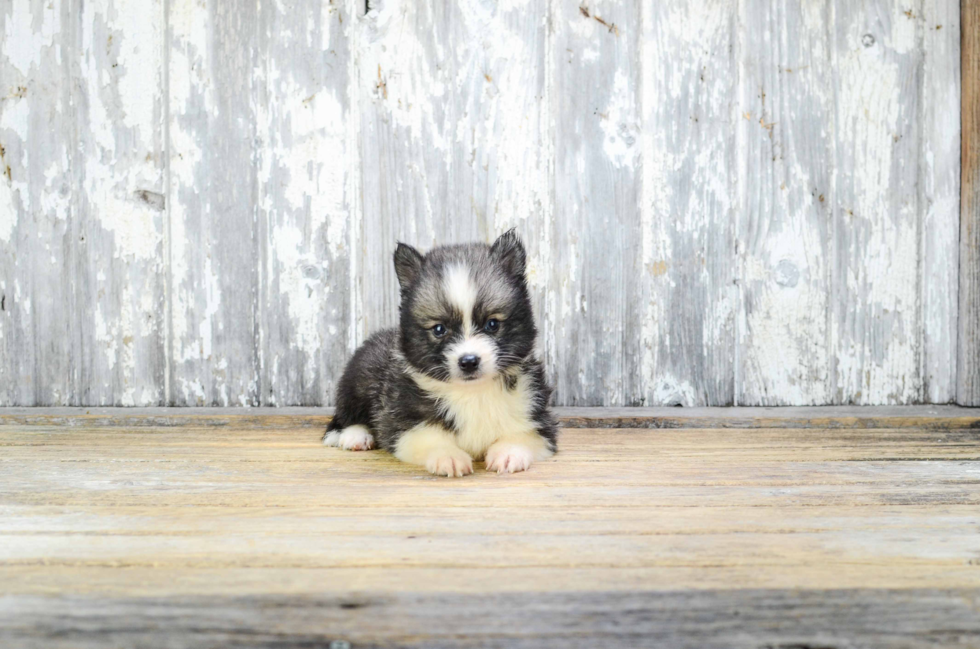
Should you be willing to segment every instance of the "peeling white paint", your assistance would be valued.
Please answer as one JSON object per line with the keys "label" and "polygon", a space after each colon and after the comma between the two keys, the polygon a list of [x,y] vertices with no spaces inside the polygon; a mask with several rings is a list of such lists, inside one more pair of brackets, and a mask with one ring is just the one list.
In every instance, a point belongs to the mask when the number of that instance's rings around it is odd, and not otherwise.
{"label": "peeling white paint", "polygon": [[205,393],[203,384],[197,380],[190,380],[183,378],[179,378],[180,388],[183,403],[200,406],[208,404],[207,397]]}
{"label": "peeling white paint", "polygon": [[635,90],[622,69],[616,69],[613,85],[609,99],[603,110],[600,124],[605,137],[603,145],[606,155],[615,166],[635,167],[639,159],[640,148],[637,144],[639,130],[635,104]]}
{"label": "peeling white paint", "polygon": [[[3,159],[0,163],[3,172],[7,166],[18,169],[16,175],[12,171],[9,178],[0,173],[0,242],[9,243],[19,220],[19,214],[30,209],[30,197],[26,183],[22,180],[25,175],[22,170],[28,169],[30,152],[28,147],[24,147],[22,143],[29,140],[28,128],[30,113],[28,102],[20,98],[11,98],[4,101],[0,113],[0,143],[6,147]],[[11,146],[15,142],[21,145],[17,147]],[[19,149],[21,155],[15,157]]]}
{"label": "peeling white paint", "polygon": [[213,326],[215,317],[218,313],[221,305],[221,292],[219,284],[219,278],[212,268],[211,256],[209,254],[205,259],[204,271],[205,293],[206,301],[204,311],[201,315],[198,328],[200,359],[211,359],[214,334]]}
{"label": "peeling white paint", "polygon": [[448,98],[452,81],[449,77],[449,68],[436,69],[422,52],[433,46],[437,52],[446,44],[431,41],[423,42],[413,35],[415,20],[433,21],[433,5],[419,5],[415,7],[409,3],[389,2],[364,17],[370,27],[369,35],[400,34],[400,38],[385,39],[382,47],[366,47],[355,55],[365,61],[360,70],[363,87],[372,88],[375,101],[384,104],[391,119],[399,126],[406,129],[411,137],[428,137],[427,146],[445,153],[449,164],[451,138],[435,120],[434,111],[427,111],[418,89],[424,88],[426,99],[437,107]]}
{"label": "peeling white paint", "polygon": [[858,403],[908,403],[916,398],[922,386],[918,374],[918,339],[913,333],[918,325],[918,207],[904,165],[905,143],[901,142],[914,114],[907,113],[907,106],[902,100],[903,74],[909,74],[908,65],[915,65],[911,55],[903,56],[913,45],[915,31],[909,32],[910,18],[900,14],[893,16],[892,33],[878,36],[873,47],[862,47],[860,37],[865,28],[858,21],[847,31],[848,42],[855,45],[839,57],[838,128],[847,176],[842,183],[841,207],[855,231],[847,237],[845,252],[850,260],[844,276],[839,278],[850,297],[862,305],[856,314],[851,307],[834,310],[833,325],[838,337],[837,368],[838,390]]}
{"label": "peeling white paint", "polygon": [[[742,10],[746,25],[745,43],[763,43],[754,57],[743,59],[739,75],[743,79],[737,116],[741,164],[739,190],[739,309],[736,376],[738,404],[830,403],[833,391],[832,361],[828,315],[835,297],[829,282],[832,263],[833,206],[836,202],[833,181],[833,133],[835,122],[833,88],[822,82],[829,79],[828,6],[808,4],[769,16],[760,5],[750,3]],[[790,33],[787,25],[800,25],[801,34]]]}
{"label": "peeling white paint", "polygon": [[737,215],[733,182],[735,127],[731,117],[736,89],[734,61],[722,53],[733,51],[730,16],[704,3],[648,3],[643,5],[642,126],[641,256],[642,312],[639,347],[646,405],[672,403],[686,406],[731,403],[735,351],[734,320],[737,310],[733,265],[723,261],[733,253],[732,221]]}
{"label": "peeling white paint", "polygon": [[653,399],[655,403],[669,406],[680,405],[686,406],[699,401],[699,396],[691,383],[666,374],[659,378],[653,389]]}
{"label": "peeling white paint", "polygon": [[[94,191],[91,199],[97,202],[100,226],[113,233],[117,257],[133,257],[146,260],[159,260],[163,236],[160,230],[156,211],[139,205],[132,197],[122,198],[108,191],[104,193]],[[88,178],[94,180],[93,185],[97,185],[99,181],[94,179],[109,181],[110,177],[104,167],[92,165]]]}
{"label": "peeling white paint", "polygon": [[4,54],[8,62],[26,77],[32,73],[32,68],[40,64],[43,50],[48,46],[61,29],[59,7],[53,2],[43,3],[39,17],[32,10],[32,6],[38,6],[29,0],[13,0],[10,14],[5,22],[4,37]]}
{"label": "peeling white paint", "polygon": [[[303,370],[308,380],[312,381],[317,371],[318,352],[322,342],[319,331],[322,310],[324,305],[322,294],[320,290],[320,277],[329,270],[327,264],[301,252],[303,245],[303,235],[296,227],[283,227],[277,229],[274,235],[273,246],[276,261],[279,266],[279,290],[287,298],[288,314],[290,319],[293,345],[306,354],[305,366]],[[319,270],[316,277],[309,277],[305,269],[313,267]]]}
{"label": "peeling white paint", "polygon": [[15,202],[15,192],[12,183],[0,180],[0,240],[4,243],[9,243],[17,225],[19,211],[18,206]]}

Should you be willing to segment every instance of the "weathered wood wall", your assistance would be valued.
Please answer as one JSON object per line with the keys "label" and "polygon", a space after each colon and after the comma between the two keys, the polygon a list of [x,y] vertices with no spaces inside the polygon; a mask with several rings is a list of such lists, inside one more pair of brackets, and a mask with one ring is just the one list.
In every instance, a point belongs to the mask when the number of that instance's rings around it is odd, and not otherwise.
{"label": "weathered wood wall", "polygon": [[530,275],[542,330],[541,346],[562,405],[707,405],[949,402],[957,397],[957,343],[980,324],[959,321],[960,11],[958,0],[746,0],[742,1],[546,0],[371,1],[287,2],[283,0],[0,0],[0,405],[329,405],[345,359],[370,331],[393,322],[397,295],[389,258],[396,238],[419,245],[492,237],[516,225],[530,247]]}

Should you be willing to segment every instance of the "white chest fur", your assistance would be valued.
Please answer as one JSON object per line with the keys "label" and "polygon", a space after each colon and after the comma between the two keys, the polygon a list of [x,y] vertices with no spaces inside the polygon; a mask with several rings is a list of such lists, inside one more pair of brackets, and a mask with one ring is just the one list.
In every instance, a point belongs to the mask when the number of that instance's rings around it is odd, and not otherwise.
{"label": "white chest fur", "polygon": [[537,437],[530,415],[531,409],[531,392],[527,378],[520,375],[513,389],[508,389],[501,378],[473,384],[446,383],[420,375],[415,377],[420,386],[437,399],[447,415],[455,422],[457,430],[456,439],[457,446],[479,459],[494,442],[506,438]]}

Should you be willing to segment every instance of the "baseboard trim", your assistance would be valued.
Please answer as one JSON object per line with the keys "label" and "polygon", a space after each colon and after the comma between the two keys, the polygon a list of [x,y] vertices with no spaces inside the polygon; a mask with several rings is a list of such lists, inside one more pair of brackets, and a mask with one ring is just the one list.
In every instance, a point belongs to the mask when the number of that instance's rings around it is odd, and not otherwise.
{"label": "baseboard trim", "polygon": [[[651,408],[563,407],[554,410],[563,426],[573,428],[630,428],[663,429],[729,428],[738,429],[765,428],[843,428],[862,429],[885,428],[980,429],[980,409],[946,405],[937,406],[827,406],[805,407]],[[326,426],[334,412],[332,408],[291,407],[279,408],[210,408],[36,407],[0,408],[0,425],[151,427],[317,428]]]}

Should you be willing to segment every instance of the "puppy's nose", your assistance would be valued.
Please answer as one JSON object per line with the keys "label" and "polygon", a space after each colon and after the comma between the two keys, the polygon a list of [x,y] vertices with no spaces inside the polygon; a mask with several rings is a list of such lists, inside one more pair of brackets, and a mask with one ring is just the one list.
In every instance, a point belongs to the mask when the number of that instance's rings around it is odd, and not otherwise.
{"label": "puppy's nose", "polygon": [[478,369],[480,362],[479,356],[470,354],[459,357],[458,363],[459,367],[465,372],[469,373]]}

